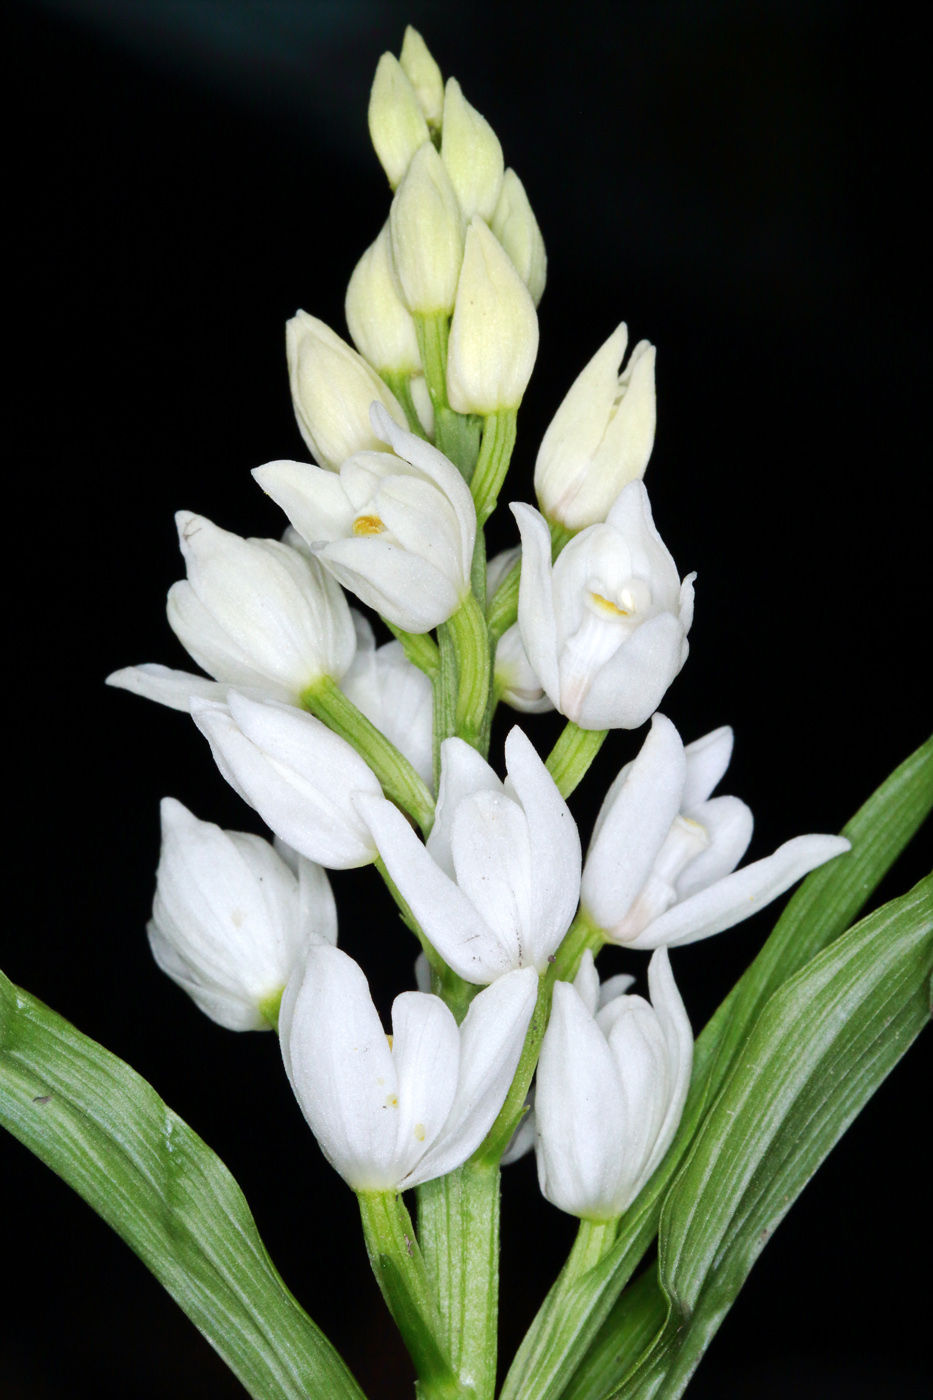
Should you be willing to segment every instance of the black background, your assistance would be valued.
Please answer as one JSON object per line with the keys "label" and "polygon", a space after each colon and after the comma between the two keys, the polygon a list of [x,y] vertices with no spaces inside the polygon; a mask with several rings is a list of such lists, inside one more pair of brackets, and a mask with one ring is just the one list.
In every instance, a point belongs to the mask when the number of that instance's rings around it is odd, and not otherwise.
{"label": "black background", "polygon": [[[376,60],[411,20],[495,128],[535,207],[550,254],[540,356],[520,420],[513,495],[529,499],[535,447],[570,380],[620,319],[658,345],[659,429],[648,479],[657,522],[682,571],[699,570],[692,656],[663,706],[688,740],[728,721],[738,738],[726,784],[756,811],[755,857],[800,831],[835,831],[930,727],[922,658],[929,650],[927,392],[929,370],[918,220],[922,185],[918,37],[898,16],[851,4],[520,4],[111,3],[7,4],[8,217],[15,245],[6,258],[11,678],[7,793],[17,829],[2,950],[5,971],[136,1067],[225,1160],[242,1185],[276,1265],[375,1398],[409,1394],[409,1373],[365,1263],[352,1196],[325,1165],[289,1094],[273,1036],[231,1035],[208,1021],[152,964],[144,936],[158,847],[157,801],[168,792],[224,826],[259,828],[214,770],[205,743],[186,719],[101,685],[108,671],[141,661],[186,662],[164,619],[163,596],[180,571],[171,512],[189,507],[242,534],[277,535],[285,522],[252,483],[248,469],[274,457],[306,457],[290,411],[282,323],[300,305],[343,331],[342,296],[353,265],[385,219],[389,194],[366,137],[366,98]],[[927,1395],[929,1043],[920,1043],[883,1087],[771,1242],[691,1386],[694,1399]],[[6,1280],[0,1388],[9,1397],[236,1396],[240,1387],[132,1254],[51,1173],[4,1139]],[[527,1159],[504,1179],[502,1340],[511,1355],[566,1250],[574,1224],[541,1201]],[[364,963],[383,1013],[410,980],[411,942],[369,871],[335,875],[344,946]],[[770,914],[676,955],[677,978],[698,1030],[768,933]],[[608,781],[640,740],[616,733],[572,805],[585,831]],[[919,878],[930,864],[919,838],[878,894],[888,898]],[[527,726],[545,749],[559,728],[547,717]],[[510,523],[493,525],[493,546],[511,543]]]}

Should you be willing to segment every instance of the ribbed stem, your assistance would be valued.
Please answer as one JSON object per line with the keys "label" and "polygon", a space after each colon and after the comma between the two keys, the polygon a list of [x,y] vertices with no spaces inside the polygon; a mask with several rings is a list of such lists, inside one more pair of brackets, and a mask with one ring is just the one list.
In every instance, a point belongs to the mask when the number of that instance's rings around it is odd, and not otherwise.
{"label": "ribbed stem", "polygon": [[459,607],[448,622],[456,653],[458,680],[455,720],[457,735],[475,747],[481,749],[492,676],[490,645],[483,611],[476,597],[471,593],[464,596]]}
{"label": "ribbed stem", "polygon": [[504,409],[485,418],[479,456],[470,484],[476,508],[478,526],[482,527],[496,506],[499,494],[507,472],[515,442],[517,413],[516,409]]}
{"label": "ribbed stem", "polygon": [[546,765],[562,796],[566,799],[576,788],[591,766],[608,734],[608,730],[589,730],[580,728],[573,722],[568,720],[560,736],[548,757]]}

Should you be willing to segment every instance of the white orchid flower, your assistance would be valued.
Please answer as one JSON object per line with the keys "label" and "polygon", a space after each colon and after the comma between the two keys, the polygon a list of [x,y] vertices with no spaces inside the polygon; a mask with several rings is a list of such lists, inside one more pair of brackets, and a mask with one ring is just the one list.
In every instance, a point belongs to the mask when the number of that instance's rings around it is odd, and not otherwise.
{"label": "white orchid flower", "polygon": [[789,840],[770,856],[735,870],[751,839],[754,818],[746,805],[734,796],[709,797],[730,763],[733,740],[731,728],[720,728],[685,748],[674,726],[658,713],[638,757],[621,771],[604,799],[596,824],[583,873],[581,897],[587,916],[614,942],[640,949],[685,945],[726,930],[765,907],[809,871],[851,848],[846,838],[829,835],[806,835]]}
{"label": "white orchid flower", "polygon": [[635,480],[621,492],[605,522],[582,531],[567,544],[552,567],[550,530],[540,513],[522,502],[511,505],[522,535],[523,559],[517,622],[529,663],[557,709],[583,729],[636,728],[651,716],[686,660],[693,613],[693,573],[681,582],[674,562],[654,525],[644,484]]}
{"label": "white orchid flower", "polygon": [[572,385],[543,437],[535,465],[534,487],[543,514],[573,531],[605,520],[615,500],[626,484],[643,476],[652,451],[656,427],[655,348],[645,339],[634,347],[624,371],[619,370],[627,345],[627,328],[623,323],[597,352]]}
{"label": "white orchid flower", "polygon": [[357,632],[357,651],[352,665],[343,677],[341,688],[358,709],[375,725],[408,760],[429,788],[433,788],[433,687],[428,677],[408,660],[400,643],[393,641],[377,648],[372,628],[366,619],[354,609],[352,613]]}
{"label": "white orchid flower", "polygon": [[222,700],[227,686],[233,685],[293,704],[299,704],[301,694],[326,675],[339,681],[352,662],[357,643],[348,602],[340,586],[317,561],[276,540],[239,537],[188,511],[175,516],[188,578],[173,585],[168,594],[167,613],[170,626],[195,661],[216,680],[149,664],[112,673],[106,682],[185,711],[192,696]]}
{"label": "white orchid flower", "polygon": [[208,741],[221,774],[250,806],[254,807],[273,832],[306,858],[331,869],[348,869],[368,864],[376,858],[376,844],[354,805],[354,795],[363,793],[382,798],[380,783],[356,750],[312,715],[277,702],[254,699],[230,689],[225,703],[195,698],[191,702],[191,716]]}
{"label": "white orchid flower", "polygon": [[308,947],[315,943],[335,944],[337,935],[336,909],[327,876],[321,867],[292,852],[280,853],[258,835],[223,830],[214,824],[199,820],[179,802],[169,797],[161,802],[162,841],[152,917],[147,930],[155,961],[212,1020],[232,1030],[270,1029],[282,994],[294,968],[302,962]]}
{"label": "white orchid flower", "polygon": [[691,1028],[669,964],[667,950],[656,951],[647,970],[651,1003],[636,995],[616,994],[597,1009],[591,992],[560,981],[555,986],[551,1015],[538,1063],[535,1104],[537,1165],[542,1194],[561,1210],[597,1222],[619,1217],[632,1203],[660,1163],[679,1125],[690,1081],[693,1047]]}
{"label": "white orchid flower", "polygon": [[287,1075],[303,1112],[326,1158],[355,1191],[404,1190],[455,1170],[478,1148],[494,1122],[512,1082],[536,1000],[537,978],[530,968],[503,977],[473,1000],[460,1027],[440,998],[419,992],[403,992],[392,1004],[392,1037],[386,1036],[363,973],[352,959],[336,948],[311,947],[305,965],[289,982],[280,1009],[280,1038]]}
{"label": "white orchid flower", "polygon": [[470,574],[476,530],[476,515],[471,493],[459,471],[433,446],[395,425],[380,404],[372,404],[372,427],[395,452],[362,452],[343,464],[338,475],[306,464],[285,461],[271,462],[252,473],[262,487],[281,507],[317,557],[336,579],[396,626],[420,634],[448,620],[470,590]]}
{"label": "white orchid flower", "polygon": [[460,738],[446,739],[441,747],[442,763],[436,820],[425,847],[404,818],[392,804],[360,796],[356,801],[391,876],[428,939],[457,973],[472,983],[490,983],[515,968],[532,967],[542,974],[574,917],[579,893],[580,847],[576,825],[549,772],[525,735],[515,726],[505,742],[507,778],[504,784],[485,760]]}

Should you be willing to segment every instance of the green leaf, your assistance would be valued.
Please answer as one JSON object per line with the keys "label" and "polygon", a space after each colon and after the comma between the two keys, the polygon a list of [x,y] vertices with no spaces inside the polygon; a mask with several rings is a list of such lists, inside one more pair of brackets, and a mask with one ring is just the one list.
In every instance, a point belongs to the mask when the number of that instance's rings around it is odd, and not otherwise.
{"label": "green leaf", "polygon": [[676,1400],[683,1392],[705,1350],[771,1234],[822,1161],[929,1019],[933,962],[933,879],[931,875],[906,895],[875,912],[825,949],[771,998],[737,1060],[665,1202],[659,1236],[660,1279],[670,1305],[664,1329],[639,1365],[614,1394],[621,1400]]}
{"label": "green leaf", "polygon": [[137,1073],[0,973],[0,1123],[66,1181],[131,1246],[234,1372],[251,1395],[264,1400],[306,1400],[309,1395],[361,1400],[363,1394],[335,1349],[289,1293],[267,1255],[242,1192],[223,1163]]}
{"label": "green leaf", "polygon": [[653,1263],[617,1299],[587,1356],[562,1395],[562,1400],[599,1400],[609,1395],[631,1368],[632,1359],[648,1348],[667,1320],[667,1304],[658,1282],[657,1264]]}

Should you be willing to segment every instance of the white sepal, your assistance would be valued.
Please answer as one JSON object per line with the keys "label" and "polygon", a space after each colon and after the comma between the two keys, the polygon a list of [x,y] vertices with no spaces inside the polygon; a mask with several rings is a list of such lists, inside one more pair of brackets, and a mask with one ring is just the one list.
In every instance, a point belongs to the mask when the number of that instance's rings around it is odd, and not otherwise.
{"label": "white sepal", "polygon": [[440,69],[419,32],[410,25],[406,27],[399,61],[402,69],[411,83],[429,126],[439,128],[442,122],[444,99],[444,85]]}
{"label": "white sepal", "polygon": [[560,981],[555,986],[551,1017],[538,1064],[535,1105],[538,1172],[542,1193],[563,1211],[592,1220],[610,1220],[624,1213],[653,1174],[674,1136],[682,1114],[692,1067],[692,1033],[664,949],[656,952],[649,969],[650,1004],[640,997],[623,993],[611,998],[594,1014],[576,988]]}
{"label": "white sepal", "polygon": [[225,701],[227,685],[195,674],[169,668],[156,663],[145,663],[139,666],[123,668],[106,677],[106,684],[155,701],[175,710],[189,713],[191,697]]}
{"label": "white sepal", "polygon": [[450,78],[445,87],[441,156],[466,220],[478,215],[488,223],[496,209],[503,181],[504,164],[501,146],[491,126],[464,97],[457,79]]}
{"label": "white sepal", "polygon": [[205,518],[181,510],[175,517],[188,578],[173,585],[168,594],[167,615],[172,629],[195,660],[220,683],[258,689],[272,698],[295,703],[301,693],[325,675],[339,680],[354,659],[355,635],[349,607],[341,588],[318,562],[275,540],[242,538],[219,528]]}
{"label": "white sepal", "polygon": [[292,399],[300,432],[316,463],[329,471],[337,471],[342,463],[357,452],[379,448],[380,443],[370,424],[369,407],[374,400],[380,402],[399,425],[406,423],[403,409],[385,383],[366,361],[323,322],[299,310],[286,326],[286,346]]}
{"label": "white sepal", "polygon": [[379,60],[371,92],[368,113],[369,130],[374,149],[393,189],[399,184],[417,150],[430,139],[427,124],[413,85],[395,56],[385,52]]}
{"label": "white sepal", "polygon": [[811,870],[849,849],[847,839],[826,835],[801,836],[785,843],[772,855],[735,871],[752,838],[752,812],[738,798],[709,796],[727,769],[732,749],[732,731],[724,726],[685,747],[672,723],[657,713],[639,755],[619,773],[607,794],[598,815],[583,872],[580,897],[587,914],[612,942],[639,949],[678,946],[714,935],[751,916]]}
{"label": "white sepal", "polygon": [[408,660],[400,643],[395,640],[376,649],[372,630],[364,618],[354,610],[358,642],[355,659],[341,681],[341,689],[356,706],[395,746],[413,766],[429,788],[433,787],[433,689],[429,678]]}
{"label": "white sepal", "polygon": [[519,626],[515,622],[503,635],[497,644],[494,667],[495,683],[503,701],[518,711],[528,713],[543,713],[554,709],[553,703],[546,694],[528,659],[521,637]]}
{"label": "white sepal", "polygon": [[349,957],[335,948],[315,947],[290,982],[282,1002],[279,1021],[283,1058],[291,1086],[325,1156],[355,1191],[404,1189],[455,1169],[475,1151],[495,1119],[513,1077],[535,1002],[537,979],[532,972],[519,972],[475,999],[460,1029],[440,998],[419,992],[402,993],[392,1005],[392,1041],[385,1035],[362,971]]}
{"label": "white sepal", "polygon": [[256,809],[273,832],[308,859],[328,868],[347,869],[368,864],[377,857],[374,839],[354,806],[354,795],[364,793],[381,798],[381,786],[357,751],[313,716],[280,703],[251,699],[231,689],[225,704],[194,698],[190,709],[196,724],[208,740],[220,772],[246,802]]}
{"label": "white sepal", "polygon": [[263,1012],[280,997],[291,974],[313,942],[336,942],[336,912],[328,880],[321,868],[297,856],[295,871],[262,837],[223,830],[211,823],[200,821],[175,799],[167,798],[161,802],[162,841],[152,916],[147,931],[157,965],[182,987],[209,1017],[230,1030],[270,1029],[270,1022]]}
{"label": "white sepal", "polygon": [[605,521],[614,502],[626,484],[643,476],[652,450],[656,425],[655,348],[645,340],[635,345],[624,371],[619,373],[627,342],[627,327],[622,323],[599,350],[573,384],[544,435],[536,460],[534,484],[541,509],[547,517],[574,531]]}
{"label": "white sepal", "polygon": [[500,195],[489,226],[511,260],[528,289],[535,307],[539,305],[546,283],[547,261],[543,238],[522,183],[514,171],[510,168],[505,170]]}
{"label": "white sepal", "polygon": [[395,452],[363,452],[343,464],[338,474],[295,462],[271,462],[252,473],[265,491],[280,505],[321,562],[337,580],[399,628],[423,634],[448,619],[470,588],[470,574],[476,529],[475,509],[470,491],[461,474],[436,448],[397,426],[379,404],[372,405],[373,428]]}
{"label": "white sepal", "polygon": [[387,223],[358,262],[348,285],[345,302],[345,313],[349,331],[358,351],[381,373],[413,374],[422,370],[415,323],[409,311],[400,299],[391,270],[389,251],[389,232]]}
{"label": "white sepal", "polygon": [[568,929],[576,908],[579,888],[579,839],[574,821],[547,769],[524,734],[516,726],[505,741],[508,780],[503,785],[488,764],[464,741],[454,738],[443,742],[440,791],[434,828],[425,847],[399,812],[389,803],[358,797],[360,811],[373,833],[381,857],[424,932],[451,967],[471,983],[489,983],[514,968],[533,967],[541,974]]}
{"label": "white sepal", "polygon": [[623,489],[604,524],[590,526],[568,543],[552,567],[550,531],[544,518],[530,506],[515,502],[511,507],[522,533],[523,557],[518,616],[522,639],[530,664],[557,709],[584,729],[637,728],[655,711],[688,655],[687,635],[693,612],[693,574],[681,583],[674,562],[654,525],[644,484],[636,480]]}
{"label": "white sepal", "polygon": [[465,225],[457,196],[443,162],[433,145],[428,141],[415,155],[394,196],[389,215],[390,251],[393,272],[401,298],[412,314],[452,313],[464,248]]}
{"label": "white sepal", "polygon": [[450,405],[458,412],[484,415],[519,407],[533,369],[538,347],[538,324],[534,304],[528,290],[502,246],[478,215],[468,227],[448,345],[447,386]]}

